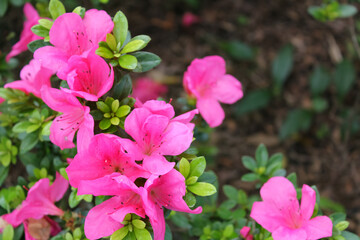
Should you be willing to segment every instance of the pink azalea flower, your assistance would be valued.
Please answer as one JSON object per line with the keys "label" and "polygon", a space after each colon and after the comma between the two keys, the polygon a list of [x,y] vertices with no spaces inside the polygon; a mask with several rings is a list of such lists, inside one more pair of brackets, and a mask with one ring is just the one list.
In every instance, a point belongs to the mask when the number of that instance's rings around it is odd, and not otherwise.
{"label": "pink azalea flower", "polygon": [[235,78],[232,75],[226,74],[225,62],[223,58],[219,56],[209,56],[202,59],[195,59],[188,68],[184,75],[183,83],[185,89],[190,96],[196,98],[197,100],[196,106],[203,118],[208,123],[210,127],[215,127],[221,124],[225,116],[225,114],[219,102],[228,104],[232,104],[242,98],[243,94],[241,83]]}
{"label": "pink azalea flower", "polygon": [[203,212],[201,207],[191,210],[187,205],[183,198],[185,196],[186,190],[185,179],[182,174],[174,169],[173,169],[165,175],[159,176],[153,176],[149,178],[145,184],[144,189],[142,189],[142,194],[145,211],[147,216],[153,216],[149,218],[152,226],[154,230],[154,239],[164,239],[165,233],[165,221],[163,213],[163,207],[171,210],[196,214]]}
{"label": "pink azalea flower", "polygon": [[[60,226],[53,220],[46,216],[48,215],[61,216],[65,213],[62,210],[55,206],[54,202],[59,201],[63,196],[68,188],[68,182],[60,174],[56,173],[56,179],[51,186],[48,178],[41,179],[32,187],[30,189],[26,198],[19,207],[12,212],[13,213],[6,214],[1,217],[6,223],[2,225],[11,224],[14,228],[24,223],[25,237],[26,240],[30,240],[41,239],[37,236],[49,235],[47,237],[55,235],[61,231]],[[43,229],[39,229],[40,226]]]}
{"label": "pink azalea flower", "polygon": [[102,96],[110,90],[113,84],[114,78],[114,73],[111,66],[111,70],[108,64],[99,56],[95,54],[92,50],[87,56],[81,56],[75,55],[69,58],[67,66],[63,69],[57,74],[60,79],[66,80],[71,90],[63,88],[64,91],[71,93],[76,96],[84,98],[89,101],[96,101]]}
{"label": "pink azalea flower", "polygon": [[240,231],[240,235],[246,240],[253,240],[253,235],[250,234],[251,228],[247,226],[244,226]]}
{"label": "pink azalea flower", "polygon": [[69,177],[70,184],[77,189],[81,181],[89,181],[100,178],[113,173],[117,173],[119,175],[126,175],[131,181],[135,181],[138,177],[148,178],[150,174],[147,171],[143,170],[141,166],[135,163],[134,159],[129,156],[124,149],[119,140],[120,138],[114,135],[106,134],[99,134],[94,136],[91,140],[88,150],[83,152],[78,153],[67,168],[66,170]]}
{"label": "pink azalea flower", "polygon": [[40,17],[36,10],[34,8],[30,3],[25,3],[24,8],[23,10],[26,17],[26,21],[24,22],[24,26],[20,36],[20,40],[13,46],[11,51],[6,57],[6,61],[8,61],[13,57],[27,50],[27,46],[30,42],[41,39],[43,38],[36,35],[31,31],[31,27],[32,27],[37,24]]}
{"label": "pink azalea flower", "polygon": [[63,114],[55,118],[50,128],[50,141],[62,149],[75,147],[73,140],[76,131],[78,131],[77,136],[77,142],[78,152],[86,150],[94,133],[94,121],[90,113],[90,108],[82,105],[76,97],[69,93],[53,88],[43,87],[41,90],[41,95],[43,100],[50,108]]}
{"label": "pink azalea flower", "polygon": [[138,78],[135,82],[133,89],[133,97],[138,99],[143,102],[150,100],[154,100],[166,93],[168,90],[167,86],[154,81],[153,79],[145,77],[141,78]]}
{"label": "pink azalea flower", "polygon": [[287,179],[283,177],[273,177],[262,186],[260,193],[263,201],[254,203],[250,216],[264,228],[272,233],[273,240],[314,240],[332,236],[332,221],[326,216],[317,216],[311,219],[316,201],[316,194],[314,190],[307,185],[303,185],[302,190],[302,196],[301,205],[299,205],[296,191],[292,183]]}
{"label": "pink azalea flower", "polygon": [[154,174],[159,175],[165,174],[171,170],[175,164],[174,162],[168,162],[164,156],[165,155],[177,156],[189,148],[193,138],[193,124],[188,123],[197,112],[193,111],[183,114],[174,119],[174,110],[172,106],[162,101],[151,100],[147,102],[141,107],[137,108],[131,112],[125,121],[125,131],[134,139],[136,143],[130,141],[122,140],[122,144],[132,153],[135,160],[142,160],[144,169]]}
{"label": "pink azalea flower", "polygon": [[165,233],[165,221],[163,211],[163,207],[173,210],[198,214],[202,211],[201,207],[191,211],[183,199],[186,190],[184,177],[180,173],[175,170],[171,170],[170,172],[160,177],[153,176],[145,183],[145,187],[138,187],[129,179],[125,176],[108,175],[100,179],[92,181],[85,181],[81,182],[82,188],[77,194],[92,194],[96,196],[101,195],[116,195],[110,199],[91,209],[88,214],[85,221],[85,233],[88,239],[96,239],[110,235],[124,225],[120,224],[128,213],[133,213],[144,218],[146,214],[149,218],[154,231],[154,239],[164,239]]}
{"label": "pink azalea flower", "polygon": [[49,34],[50,42],[53,46],[45,46],[35,51],[34,56],[35,59],[39,59],[45,67],[52,69],[56,71],[61,70],[61,68],[66,67],[69,58],[74,55],[81,55],[89,51],[93,48],[97,48],[99,42],[105,39],[107,33],[111,32],[113,28],[113,23],[110,16],[105,11],[101,10],[91,9],[86,12],[83,20],[77,13],[66,13],[58,17],[54,22]]}
{"label": "pink azalea flower", "polygon": [[51,87],[50,79],[53,73],[52,71],[41,66],[39,61],[33,59],[32,61],[21,70],[20,75],[21,80],[15,81],[5,84],[4,88],[9,88],[21,90],[27,94],[31,93],[40,98],[41,98],[41,93],[40,91],[43,86]]}
{"label": "pink azalea flower", "polygon": [[185,12],[182,18],[182,26],[187,27],[189,27],[193,25],[194,24],[198,23],[200,19],[199,18],[199,17],[190,12]]}

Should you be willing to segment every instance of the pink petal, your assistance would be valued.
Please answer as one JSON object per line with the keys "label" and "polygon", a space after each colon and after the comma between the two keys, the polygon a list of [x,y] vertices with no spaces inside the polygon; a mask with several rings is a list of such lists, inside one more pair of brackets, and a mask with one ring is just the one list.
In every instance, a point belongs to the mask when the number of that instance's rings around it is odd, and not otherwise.
{"label": "pink petal", "polygon": [[86,237],[91,240],[109,236],[114,232],[124,226],[119,222],[113,219],[110,214],[114,212],[114,208],[121,206],[121,198],[117,197],[114,197],[96,206],[89,211],[85,220],[84,230]]}
{"label": "pink petal", "polygon": [[197,214],[201,213],[202,209],[201,207],[196,208],[195,210],[191,210],[186,203],[183,198],[186,192],[185,179],[182,174],[174,169],[171,170],[171,171],[164,175],[154,180],[152,184],[148,188],[148,192],[151,192],[150,198],[152,198],[154,202],[156,202],[160,205],[172,210],[176,211],[192,213]]}
{"label": "pink petal", "polygon": [[272,236],[274,240],[303,240],[308,239],[308,237],[306,233],[303,229],[293,229],[285,227],[281,227],[281,226],[272,233]]}
{"label": "pink petal", "polygon": [[72,130],[68,125],[66,122],[62,121],[60,117],[66,118],[70,118],[69,114],[64,114],[55,118],[51,126],[50,127],[50,134],[49,139],[50,137],[51,142],[58,146],[63,150],[64,149],[76,147],[73,141],[74,136],[77,129]]}
{"label": "pink petal", "polygon": [[220,125],[223,121],[225,117],[225,115],[224,111],[221,106],[217,101],[217,100],[210,98],[199,98],[196,105],[199,110],[201,115],[204,119],[209,125],[211,127],[216,127]]}
{"label": "pink petal", "polygon": [[302,228],[306,231],[308,240],[316,240],[321,238],[330,237],[332,236],[332,230],[333,226],[332,222],[330,218],[326,216],[318,216],[314,218],[309,220]]}
{"label": "pink petal", "polygon": [[295,211],[299,210],[299,204],[297,198],[297,194],[295,189],[293,185],[289,180],[284,177],[273,177],[264,184],[260,191],[261,196],[264,201],[272,204],[278,208],[286,209],[289,208]]}
{"label": "pink petal", "polygon": [[54,48],[60,49],[64,52],[69,56],[74,55],[81,55],[82,53],[90,48],[91,44],[88,40],[87,34],[82,18],[78,14],[74,13],[65,13],[57,18],[51,28],[49,34],[50,38],[50,42],[56,47]]}
{"label": "pink petal", "polygon": [[29,3],[25,3],[24,5],[24,9],[23,9],[25,17],[26,15],[27,20],[39,19],[40,18],[38,13],[34,7]]}
{"label": "pink petal", "polygon": [[284,218],[281,212],[273,206],[273,205],[266,202],[254,202],[254,203],[251,210],[250,217],[252,218],[265,229],[271,232],[275,231],[279,226],[285,226],[287,223]]}
{"label": "pink petal", "polygon": [[232,104],[234,103],[243,97],[243,93],[241,83],[237,79],[230,75],[225,75],[220,78],[219,78],[213,91],[216,98],[221,102],[228,104]]}
{"label": "pink petal", "polygon": [[165,116],[169,118],[169,119],[173,118],[175,114],[173,106],[171,104],[167,103],[164,101],[152,100],[150,100],[146,102],[141,106],[149,110],[151,113]]}
{"label": "pink petal", "polygon": [[74,111],[74,107],[83,108],[83,107],[76,97],[70,94],[60,90],[53,88],[44,87],[41,89],[41,93],[43,101],[51,108],[56,111],[66,113],[72,112]]}
{"label": "pink petal", "polygon": [[117,177],[121,176],[121,174],[116,172],[111,174],[96,178],[88,180],[83,180],[79,181],[78,188],[78,194],[81,195],[87,194],[91,194],[95,196],[106,195],[121,195],[124,191],[123,184],[118,184],[115,179]]}
{"label": "pink petal", "polygon": [[77,142],[78,152],[86,151],[87,150],[90,143],[91,138],[94,136],[94,121],[93,117],[89,114],[90,109],[89,107],[85,107],[84,119],[82,123],[80,124],[78,133],[77,134]]}
{"label": "pink petal", "polygon": [[140,146],[143,142],[144,149],[144,154],[147,148],[149,152],[152,152],[151,148],[152,149],[158,148],[158,146],[162,143],[160,143],[163,139],[162,135],[164,131],[168,126],[169,122],[169,118],[166,117],[161,115],[157,115],[153,114],[153,115],[148,116],[142,126],[142,132],[143,139],[142,143],[138,142],[137,142]]}
{"label": "pink petal", "polygon": [[98,42],[105,40],[106,34],[111,32],[114,26],[113,22],[111,18],[106,12],[102,10],[91,9],[87,11],[86,12],[83,21],[83,23],[85,27],[87,35],[89,39],[92,42],[93,46],[98,46]]}
{"label": "pink petal", "polygon": [[312,188],[307,185],[303,185],[302,190],[302,194],[301,205],[300,207],[302,216],[305,221],[309,220],[311,217],[313,213],[316,201],[316,193]]}
{"label": "pink petal", "polygon": [[144,157],[143,164],[143,168],[153,174],[158,175],[166,174],[168,172],[174,167],[175,164],[176,163],[167,161],[165,157],[161,155],[155,154],[154,154],[150,156],[145,155]]}
{"label": "pink petal", "polygon": [[27,94],[29,94],[33,89],[29,82],[22,80],[17,80],[19,81],[14,81],[6,84],[5,83],[4,88],[8,88],[15,89],[22,91]]}
{"label": "pink petal", "polygon": [[49,191],[49,197],[51,201],[55,202],[59,201],[63,197],[67,190],[69,185],[68,181],[60,174],[57,171],[56,174],[56,178],[52,185],[50,186]]}
{"label": "pink petal", "polygon": [[187,150],[190,146],[193,139],[193,135],[192,130],[186,125],[177,121],[171,121],[164,133],[163,132],[162,139],[162,143],[158,150],[161,154],[166,155],[178,155]]}
{"label": "pink petal", "polygon": [[191,122],[195,115],[199,113],[198,109],[194,109],[194,110],[189,111],[176,117],[171,120],[173,121],[177,121],[182,123],[187,124]]}
{"label": "pink petal", "polygon": [[131,112],[125,120],[124,128],[125,128],[126,133],[127,133],[137,142],[143,141],[142,140],[142,136],[143,138],[142,131],[142,127],[147,117],[151,115],[150,111],[144,108],[136,108]]}
{"label": "pink petal", "polygon": [[65,66],[66,66],[67,61],[70,56],[68,53],[61,49],[51,46],[47,46],[37,49],[34,53],[34,58],[40,61],[43,66],[54,71],[57,71]]}

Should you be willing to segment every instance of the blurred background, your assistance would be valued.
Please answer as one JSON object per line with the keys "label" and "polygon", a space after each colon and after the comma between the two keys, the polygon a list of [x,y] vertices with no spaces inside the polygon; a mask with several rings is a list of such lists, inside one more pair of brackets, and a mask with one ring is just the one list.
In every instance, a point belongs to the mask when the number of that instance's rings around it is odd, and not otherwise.
{"label": "blurred background", "polygon": [[[283,0],[158,0],[106,1],[95,0],[91,1],[64,1],[68,11],[79,5],[105,9],[112,16],[120,9],[127,16],[131,35],[146,34],[153,38],[146,50],[159,55],[163,62],[146,76],[161,84],[168,85],[168,92],[163,96],[166,100],[186,97],[182,85],[183,74],[192,60],[210,55],[220,55],[226,59],[228,72],[241,81],[245,97],[234,105],[225,107],[227,117],[221,126],[197,137],[205,143],[201,149],[210,161],[209,167],[217,173],[220,184],[227,184],[249,191],[255,187],[241,178],[247,171],[241,163],[241,157],[245,155],[253,156],[256,148],[261,142],[266,145],[270,153],[281,152],[285,157],[285,165],[288,172],[297,172],[299,184],[316,184],[323,198],[321,204],[324,209],[339,210],[345,208],[350,219],[350,229],[360,234],[360,107],[359,84],[358,77],[360,53],[360,19],[354,11],[360,6],[359,1]],[[21,68],[31,57],[31,53],[24,53],[7,64],[4,59],[13,44],[18,41],[23,22],[22,10],[23,0],[0,0],[0,49],[1,53],[0,80],[18,79]],[[31,1],[45,15],[46,1]],[[351,9],[341,9],[341,4],[351,4]],[[334,2],[339,4],[337,9]]]}

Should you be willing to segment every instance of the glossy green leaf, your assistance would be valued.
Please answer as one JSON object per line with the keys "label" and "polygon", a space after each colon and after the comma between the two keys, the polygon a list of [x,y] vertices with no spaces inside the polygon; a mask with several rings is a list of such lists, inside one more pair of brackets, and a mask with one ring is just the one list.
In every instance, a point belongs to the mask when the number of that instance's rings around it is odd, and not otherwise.
{"label": "glossy green leaf", "polygon": [[199,196],[209,196],[215,194],[217,191],[214,185],[208,183],[202,182],[198,182],[192,185],[187,187],[188,190],[195,194]]}
{"label": "glossy green leaf", "polygon": [[127,234],[128,234],[129,230],[127,226],[126,226],[124,227],[123,227],[116,231],[111,235],[110,240],[120,240],[124,239]]}
{"label": "glossy green leaf", "polygon": [[30,42],[27,46],[30,52],[34,53],[36,50],[42,47],[46,46],[50,46],[52,45],[48,42],[44,42],[44,40],[36,40],[31,42]]}
{"label": "glossy green leaf", "polygon": [[50,0],[49,5],[49,11],[51,15],[54,20],[60,16],[61,15],[65,13],[66,13],[66,11],[64,5],[60,2],[62,1],[56,0]]}
{"label": "glossy green leaf", "polygon": [[112,124],[110,120],[110,119],[105,118],[101,120],[99,124],[99,128],[102,130],[104,130],[108,129],[111,125]]}
{"label": "glossy green leaf", "polygon": [[39,24],[40,25],[46,29],[50,30],[53,24],[53,21],[46,19],[40,19],[38,20]]}
{"label": "glossy green leaf", "polygon": [[185,179],[189,176],[190,170],[190,165],[189,161],[186,158],[182,158],[179,163],[179,170],[182,175],[183,175]]}
{"label": "glossy green leaf", "polygon": [[109,46],[111,50],[116,51],[117,45],[116,39],[115,39],[114,35],[113,35],[109,33],[106,36],[106,42],[108,46]]}
{"label": "glossy green leaf", "polygon": [[137,39],[139,40],[131,40],[128,44],[127,43],[121,51],[122,54],[134,52],[139,50],[143,48],[144,44],[145,46],[146,44],[143,40]]}
{"label": "glossy green leaf", "polygon": [[5,14],[7,10],[8,6],[8,0],[0,0],[0,17],[3,17]]}
{"label": "glossy green leaf", "polygon": [[125,69],[132,70],[136,68],[138,63],[138,62],[137,58],[131,55],[123,55],[119,57],[118,61],[120,66]]}
{"label": "glossy green leaf", "polygon": [[21,141],[20,148],[20,153],[22,154],[27,152],[33,148],[38,142],[39,141],[38,132],[32,132],[34,133],[27,134],[25,138]]}
{"label": "glossy green leaf", "polygon": [[124,99],[132,93],[132,83],[131,78],[129,74],[125,74],[120,80],[114,87],[113,93],[113,97],[120,100]]}
{"label": "glossy green leaf", "polygon": [[100,56],[104,58],[109,59],[113,58],[114,56],[113,52],[109,49],[105,47],[98,47],[100,48],[96,49],[95,53]]}
{"label": "glossy green leaf", "polygon": [[126,38],[128,33],[128,22],[126,16],[120,11],[118,11],[115,15],[113,19],[114,24],[113,33],[118,44],[119,42],[121,46],[122,46],[125,41]]}
{"label": "glossy green leaf", "polygon": [[203,173],[206,167],[206,161],[204,157],[202,156],[193,159],[190,164],[190,171],[189,176],[193,176],[200,177]]}
{"label": "glossy green leaf", "polygon": [[138,61],[138,63],[136,67],[133,71],[136,72],[144,72],[148,71],[157,66],[161,63],[161,61],[160,57],[155,54],[147,52],[140,52],[142,51],[131,54],[136,57]]}

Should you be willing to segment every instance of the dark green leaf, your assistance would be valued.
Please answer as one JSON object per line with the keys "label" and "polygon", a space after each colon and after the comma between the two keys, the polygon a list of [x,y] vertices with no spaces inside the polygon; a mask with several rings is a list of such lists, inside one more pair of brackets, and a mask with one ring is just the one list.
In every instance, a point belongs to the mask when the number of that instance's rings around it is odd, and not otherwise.
{"label": "dark green leaf", "polygon": [[224,185],[223,188],[223,190],[226,196],[230,199],[237,201],[238,199],[238,193],[237,189],[232,186],[228,185]]}
{"label": "dark green leaf", "polygon": [[20,148],[20,153],[22,154],[28,152],[30,150],[38,143],[39,139],[39,133],[37,132],[32,132],[34,133],[27,134],[25,138],[21,141]]}
{"label": "dark green leaf", "polygon": [[241,179],[243,181],[251,182],[257,180],[258,180],[258,175],[254,173],[248,173],[244,175],[243,175]]}
{"label": "dark green leaf", "polygon": [[0,165],[0,187],[6,179],[8,175],[9,171],[9,168],[4,166]]}
{"label": "dark green leaf", "polygon": [[167,223],[166,226],[166,230],[164,240],[172,240],[173,239],[171,230],[169,226],[168,225]]}
{"label": "dark green leaf", "polygon": [[229,54],[229,56],[236,60],[240,60],[238,61],[245,60],[253,60],[255,57],[255,51],[248,45],[242,42],[238,41],[231,41],[220,44],[221,48]]}
{"label": "dark green leaf", "polygon": [[0,0],[0,17],[3,17],[5,14],[7,10],[8,6],[8,0]]}
{"label": "dark green leaf", "polygon": [[173,223],[177,226],[183,229],[189,229],[191,228],[191,224],[190,224],[188,219],[185,215],[180,213],[177,213],[173,215],[172,214],[171,218],[170,218]]}
{"label": "dark green leaf", "polygon": [[341,237],[342,236],[347,240],[360,240],[360,237],[355,234],[348,231],[344,231],[341,233]]}
{"label": "dark green leaf", "polygon": [[27,46],[30,52],[31,51],[33,53],[38,49],[45,46],[50,46],[52,45],[48,42],[44,42],[44,40],[36,40],[31,42],[27,45]]}
{"label": "dark green leaf", "polygon": [[291,45],[287,45],[281,49],[276,57],[273,62],[272,67],[272,77],[275,83],[278,87],[282,87],[292,70],[293,64],[293,48]]}
{"label": "dark green leaf", "polygon": [[268,159],[268,152],[264,144],[260,144],[256,150],[255,157],[257,164],[260,167],[265,167],[267,163]]}
{"label": "dark green leaf", "polygon": [[334,82],[338,95],[340,99],[343,99],[348,92],[351,88],[354,83],[356,78],[356,74],[355,69],[353,65],[350,61],[346,60],[343,61],[337,65],[334,78]]}
{"label": "dark green leaf", "polygon": [[120,100],[124,99],[132,93],[132,83],[131,78],[129,74],[125,74],[120,80],[114,87],[113,93],[113,97]]}
{"label": "dark green leaf", "polygon": [[36,24],[38,25],[33,25],[35,26],[31,27],[31,31],[36,35],[41,37],[45,37],[49,36],[49,29],[48,29],[44,27],[39,24]]}
{"label": "dark green leaf", "polygon": [[328,71],[324,68],[320,66],[316,66],[314,70],[310,77],[310,87],[312,94],[316,96],[321,94],[325,91],[328,86],[330,82],[330,75]]}
{"label": "dark green leaf", "polygon": [[241,116],[247,113],[254,111],[259,110],[266,107],[269,104],[272,97],[271,92],[269,89],[258,89],[245,94],[245,97],[241,100],[235,106],[235,113],[237,116]]}
{"label": "dark green leaf", "polygon": [[150,70],[155,67],[159,65],[161,61],[160,57],[152,53],[146,52],[140,52],[142,51],[131,54],[136,57],[138,61],[138,63],[136,67],[133,71],[136,72],[145,72]]}
{"label": "dark green leaf", "polygon": [[280,135],[280,139],[284,140],[286,138],[292,135],[301,131],[305,131],[308,130],[311,124],[312,119],[312,115],[309,111],[302,109],[295,109],[288,113],[288,114],[282,126],[281,127],[279,137]]}

